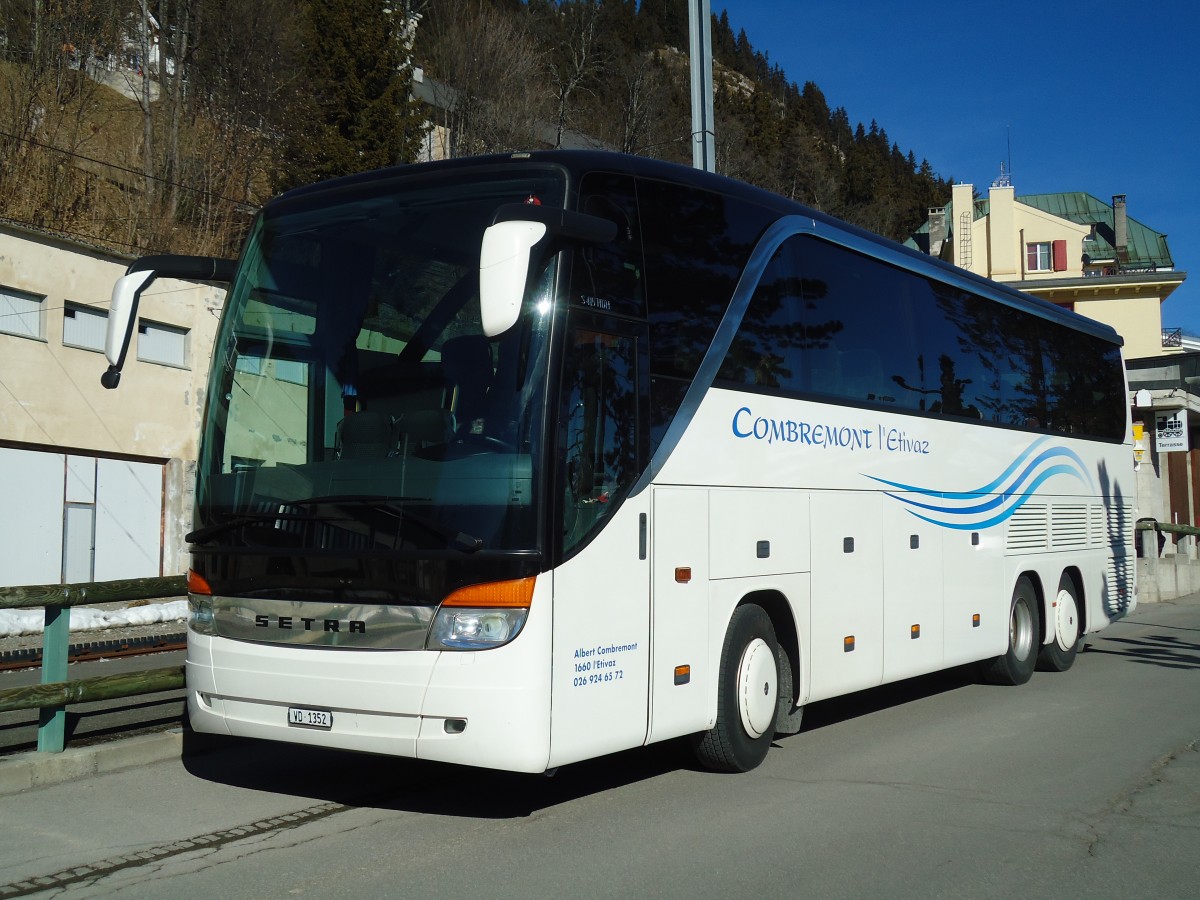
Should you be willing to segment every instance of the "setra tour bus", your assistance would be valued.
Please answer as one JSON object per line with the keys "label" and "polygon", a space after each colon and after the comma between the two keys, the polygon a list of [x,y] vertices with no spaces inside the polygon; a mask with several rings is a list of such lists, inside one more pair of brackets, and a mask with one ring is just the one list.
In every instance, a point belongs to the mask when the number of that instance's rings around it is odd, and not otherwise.
{"label": "setra tour bus", "polygon": [[1020,685],[1035,669],[1068,670],[1083,638],[1133,608],[1132,451],[1120,339],[1112,329],[736,181],[670,164],[606,152],[533,152],[405,166],[323,182],[275,198],[258,215],[239,262],[170,256],[138,260],[114,289],[105,384],[117,384],[142,293],[159,275],[231,282],[212,359],[198,470],[186,664],[189,718],[195,730],[535,773],[627,748],[687,736],[706,767],[741,772],[759,765],[776,733],[797,733],[804,704],[962,664],[977,663],[987,681]]}

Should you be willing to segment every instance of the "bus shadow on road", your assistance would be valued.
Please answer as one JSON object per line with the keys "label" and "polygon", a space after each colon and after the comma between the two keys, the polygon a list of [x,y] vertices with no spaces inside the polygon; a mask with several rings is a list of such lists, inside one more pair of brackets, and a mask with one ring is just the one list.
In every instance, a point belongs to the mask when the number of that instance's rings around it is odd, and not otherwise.
{"label": "bus shadow on road", "polygon": [[1135,638],[1113,637],[1104,639],[1100,645],[1088,643],[1086,652],[1126,657],[1134,662],[1167,668],[1184,669],[1200,669],[1200,644],[1184,640],[1170,634],[1150,634]]}
{"label": "bus shadow on road", "polygon": [[687,746],[673,740],[563,767],[552,775],[533,775],[263,741],[232,739],[211,740],[209,736],[185,736],[183,765],[191,775],[205,780],[249,790],[293,795],[354,807],[382,809],[468,818],[499,819],[526,817],[544,809],[691,767]]}
{"label": "bus shadow on road", "polygon": [[[482,819],[522,818],[555,806],[673,774],[717,779],[739,777],[703,772],[693,758],[687,739],[678,739],[565,766],[552,775],[530,775],[266,741],[223,739],[185,733],[183,763],[188,772],[197,778],[249,790],[292,795],[357,807]],[[961,667],[814,704],[807,708],[801,734],[977,683],[973,667]]]}
{"label": "bus shadow on road", "polygon": [[979,684],[978,669],[971,664],[904,680],[814,703],[805,708],[801,733],[805,733],[929,697]]}

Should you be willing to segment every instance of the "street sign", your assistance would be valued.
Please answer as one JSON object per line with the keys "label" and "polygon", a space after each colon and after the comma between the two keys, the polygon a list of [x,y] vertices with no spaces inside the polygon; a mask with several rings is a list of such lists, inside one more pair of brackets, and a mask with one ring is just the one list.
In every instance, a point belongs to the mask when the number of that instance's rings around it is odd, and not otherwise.
{"label": "street sign", "polygon": [[1189,449],[1188,442],[1187,417],[1186,410],[1181,409],[1168,413],[1156,413],[1156,447],[1159,452],[1186,451]]}

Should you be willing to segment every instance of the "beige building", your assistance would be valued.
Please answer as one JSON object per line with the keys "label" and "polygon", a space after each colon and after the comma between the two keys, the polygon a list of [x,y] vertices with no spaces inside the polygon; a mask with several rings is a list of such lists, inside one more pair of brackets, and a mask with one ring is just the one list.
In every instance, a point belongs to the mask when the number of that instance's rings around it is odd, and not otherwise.
{"label": "beige building", "polygon": [[1141,358],[1177,352],[1182,341],[1178,329],[1163,328],[1161,305],[1187,276],[1175,268],[1164,236],[1129,216],[1125,197],[1117,194],[1110,205],[1084,192],[1018,196],[1006,177],[989,187],[987,199],[975,199],[971,184],[954,185],[949,208],[931,210],[929,225],[909,243],[972,272],[1002,282],[1114,327],[1124,337],[1126,359]]}
{"label": "beige building", "polygon": [[[1129,215],[1125,195],[1114,195],[1111,205],[1083,192],[1017,196],[1009,180],[1003,176],[989,188],[987,198],[975,198],[972,185],[954,185],[949,207],[931,210],[928,226],[907,243],[977,274],[997,280],[1111,326],[1124,338],[1135,440],[1136,518],[1200,526],[1200,355],[1178,328],[1163,328],[1161,305],[1187,277],[1175,268],[1165,238]],[[1200,588],[1200,574],[1185,564],[1152,570],[1144,567],[1138,595],[1161,600]],[[1195,538],[1163,534],[1162,553],[1180,563],[1198,557]],[[1176,423],[1171,444],[1161,438],[1170,423]],[[1159,544],[1152,531],[1146,545],[1152,550]]]}
{"label": "beige building", "polygon": [[86,581],[180,573],[187,569],[185,534],[190,530],[192,491],[207,373],[224,289],[208,285],[166,280],[153,282],[141,300],[136,330],[119,389],[106,391],[99,382],[106,365],[103,349],[112,286],[132,259],[0,221],[0,498],[0,585]]}

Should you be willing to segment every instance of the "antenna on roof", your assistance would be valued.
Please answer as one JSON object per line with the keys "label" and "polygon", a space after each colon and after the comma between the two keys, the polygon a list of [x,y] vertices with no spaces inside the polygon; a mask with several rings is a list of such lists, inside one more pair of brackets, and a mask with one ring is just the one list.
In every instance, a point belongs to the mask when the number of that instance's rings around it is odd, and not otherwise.
{"label": "antenna on roof", "polygon": [[1012,163],[1011,140],[1011,125],[1006,125],[1007,155],[1009,179],[1011,184]]}
{"label": "antenna on roof", "polygon": [[1012,183],[1011,174],[1012,170],[1011,159],[1011,126],[1006,126],[1007,142],[1007,169],[1006,163],[1002,161],[1000,165],[1000,174],[996,180],[992,183],[991,187],[1011,187]]}

